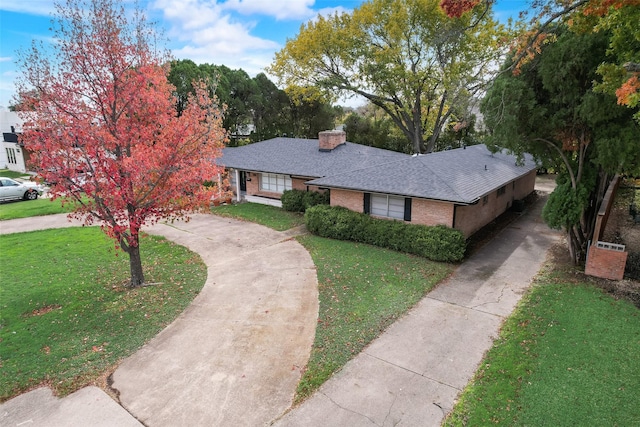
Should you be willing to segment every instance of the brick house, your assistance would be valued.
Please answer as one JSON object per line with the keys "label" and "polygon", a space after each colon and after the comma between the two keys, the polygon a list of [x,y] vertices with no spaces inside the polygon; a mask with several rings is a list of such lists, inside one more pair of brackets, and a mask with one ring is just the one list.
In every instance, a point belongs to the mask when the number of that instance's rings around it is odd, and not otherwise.
{"label": "brick house", "polygon": [[232,184],[238,200],[244,197],[250,201],[276,203],[283,191],[289,189],[316,191],[330,190],[330,203],[334,206],[341,206],[378,217],[401,220],[417,224],[432,225],[441,224],[458,229],[468,237],[511,207],[514,201],[523,199],[534,190],[536,165],[528,155],[522,165],[517,165],[515,156],[500,152],[493,154],[484,145],[480,145],[417,156],[409,155],[347,142],[343,131],[320,132],[318,140],[287,138],[277,138],[241,147],[225,147],[220,162],[229,170]]}

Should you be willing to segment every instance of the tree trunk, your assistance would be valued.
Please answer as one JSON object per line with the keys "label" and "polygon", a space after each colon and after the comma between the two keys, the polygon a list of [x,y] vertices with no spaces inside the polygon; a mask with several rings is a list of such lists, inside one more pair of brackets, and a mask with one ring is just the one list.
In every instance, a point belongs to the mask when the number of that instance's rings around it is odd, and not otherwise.
{"label": "tree trunk", "polygon": [[130,264],[130,272],[131,276],[130,287],[136,287],[141,286],[144,282],[144,275],[142,267],[142,262],[140,254],[140,250],[139,245],[134,246],[130,246],[128,252]]}

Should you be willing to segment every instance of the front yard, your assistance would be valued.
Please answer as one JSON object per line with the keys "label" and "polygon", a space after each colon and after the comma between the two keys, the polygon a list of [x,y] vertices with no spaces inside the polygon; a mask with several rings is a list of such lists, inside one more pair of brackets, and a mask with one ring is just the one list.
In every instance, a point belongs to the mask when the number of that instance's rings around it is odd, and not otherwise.
{"label": "front yard", "polygon": [[115,257],[113,242],[105,237],[98,227],[80,227],[12,234],[0,236],[2,257],[0,283],[0,402],[45,383],[56,392],[64,395],[92,383],[104,386],[104,378],[119,361],[132,354],[177,317],[199,292],[206,280],[206,269],[199,256],[162,238],[150,236],[143,241],[142,252],[147,280],[157,285],[134,289],[123,288],[129,274],[128,257],[123,254]]}
{"label": "front yard", "polygon": [[[64,394],[92,382],[102,383],[118,361],[135,351],[185,308],[203,285],[206,273],[197,256],[176,245],[154,237],[143,246],[149,279],[163,284],[136,290],[124,290],[121,285],[128,270],[126,256],[114,257],[112,244],[95,228],[76,228],[0,236],[3,259],[0,292],[0,331],[1,395],[3,400],[44,382]],[[635,425],[640,416],[640,310],[625,300],[617,300],[597,287],[603,284],[566,265],[565,248],[560,247],[512,316],[505,323],[500,336],[444,425]],[[297,238],[309,251],[316,265],[319,285],[320,310],[314,346],[295,399],[302,401],[452,271],[452,266],[369,246],[306,235]],[[247,204],[213,209],[215,213],[257,221],[282,231],[302,224],[302,216],[271,207]],[[0,205],[0,216],[7,205]]]}

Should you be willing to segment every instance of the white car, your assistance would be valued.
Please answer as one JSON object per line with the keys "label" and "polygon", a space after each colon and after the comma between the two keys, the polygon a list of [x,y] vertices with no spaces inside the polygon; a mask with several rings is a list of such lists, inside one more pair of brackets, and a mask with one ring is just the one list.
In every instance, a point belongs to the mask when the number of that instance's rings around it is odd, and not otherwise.
{"label": "white car", "polygon": [[17,200],[23,199],[26,200],[35,200],[38,196],[42,194],[42,189],[38,184],[29,181],[23,182],[19,182],[10,178],[0,177],[0,201]]}

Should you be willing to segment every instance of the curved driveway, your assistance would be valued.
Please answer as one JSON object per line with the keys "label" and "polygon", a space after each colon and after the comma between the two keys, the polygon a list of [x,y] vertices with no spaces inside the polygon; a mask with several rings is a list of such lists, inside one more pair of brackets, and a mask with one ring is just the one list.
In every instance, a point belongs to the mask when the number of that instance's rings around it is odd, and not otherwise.
{"label": "curved driveway", "polygon": [[[279,416],[290,406],[302,369],[306,365],[314,336],[318,310],[317,283],[315,267],[307,251],[286,232],[279,232],[257,225],[209,215],[197,215],[189,222],[156,225],[144,230],[152,234],[159,234],[200,254],[208,269],[208,276],[202,291],[177,319],[136,353],[122,362],[113,375],[113,387],[119,395],[121,405],[146,426],[192,425],[256,426],[266,424]],[[62,215],[9,221],[0,224],[0,233],[23,231],[73,225]]]}

